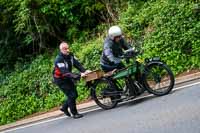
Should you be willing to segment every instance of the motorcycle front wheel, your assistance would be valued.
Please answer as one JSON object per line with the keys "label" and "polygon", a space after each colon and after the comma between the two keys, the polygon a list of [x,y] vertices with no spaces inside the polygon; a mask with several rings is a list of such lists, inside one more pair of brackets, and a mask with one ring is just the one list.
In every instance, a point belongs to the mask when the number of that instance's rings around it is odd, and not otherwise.
{"label": "motorcycle front wheel", "polygon": [[174,76],[172,72],[169,67],[165,64],[161,62],[156,62],[149,65],[145,68],[145,72],[144,74],[143,81],[144,85],[147,90],[148,91],[153,94],[159,96],[165,95],[167,94],[173,89],[175,80],[174,81]]}

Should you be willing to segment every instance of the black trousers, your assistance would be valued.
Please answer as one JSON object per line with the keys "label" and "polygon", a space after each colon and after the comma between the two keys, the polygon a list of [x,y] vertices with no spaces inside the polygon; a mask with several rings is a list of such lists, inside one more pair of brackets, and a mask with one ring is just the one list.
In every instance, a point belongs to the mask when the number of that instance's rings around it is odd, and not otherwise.
{"label": "black trousers", "polygon": [[62,107],[62,109],[67,110],[69,108],[70,108],[70,112],[74,115],[78,113],[77,111],[76,104],[76,100],[78,96],[78,94],[76,88],[76,87],[73,80],[71,79],[65,79],[61,80],[57,80],[57,82],[55,79],[55,82],[65,95],[67,98],[67,99],[64,103]]}
{"label": "black trousers", "polygon": [[104,72],[108,72],[113,70],[116,69],[121,69],[125,67],[124,64],[120,63],[118,64],[109,65],[103,64],[105,65],[101,64],[101,67]]}

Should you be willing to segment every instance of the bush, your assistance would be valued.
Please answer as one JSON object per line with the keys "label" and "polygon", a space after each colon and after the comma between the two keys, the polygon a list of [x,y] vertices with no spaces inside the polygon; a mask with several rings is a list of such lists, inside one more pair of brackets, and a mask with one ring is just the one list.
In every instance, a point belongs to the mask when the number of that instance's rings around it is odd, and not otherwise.
{"label": "bush", "polygon": [[[200,15],[194,2],[190,1],[182,1],[179,3],[172,3],[171,0],[152,0],[147,2],[139,1],[131,1],[128,6],[127,10],[121,13],[119,17],[120,18],[118,22],[126,34],[128,38],[132,38],[136,45],[143,48],[145,51],[144,57],[160,56],[172,69],[175,74],[183,71],[187,69],[198,68],[200,67],[200,46],[199,48],[200,40],[200,20],[199,22]],[[17,63],[15,66],[15,72],[7,74],[3,69],[0,72],[0,84],[1,82],[0,91],[0,124],[4,124],[12,122],[31,114],[40,111],[46,111],[53,107],[58,106],[65,100],[65,96],[52,82],[52,74],[53,64],[55,57],[58,52],[56,49],[52,56],[48,54],[41,55],[34,59],[32,63]],[[71,45],[72,50],[77,57],[87,69],[93,70],[100,69],[100,58],[103,45],[103,35],[100,37],[91,39],[86,43],[80,43],[79,41]],[[78,83],[77,89],[79,94],[78,101],[79,102],[86,100],[90,96],[89,92],[85,86],[85,82],[83,81]],[[103,25],[98,27],[102,32],[107,26]],[[88,34],[85,32],[82,38]]]}
{"label": "bush", "polygon": [[18,119],[35,112],[42,111],[49,109],[60,104],[64,99],[63,100],[63,95],[59,90],[53,83],[52,85],[52,73],[53,61],[46,55],[42,55],[44,56],[40,56],[33,61],[30,65],[28,63],[24,70],[21,70],[20,67],[21,65],[18,64],[16,67],[16,71],[9,76],[3,83],[0,88],[1,98],[0,124],[3,124],[11,122]]}
{"label": "bush", "polygon": [[162,60],[163,60],[169,65],[170,65],[175,74],[182,72],[187,69],[198,68],[200,67],[200,57],[199,59],[200,51],[199,45],[200,41],[199,39],[200,37],[200,21],[199,23],[200,14],[193,13],[193,9],[196,5],[194,2],[186,1],[178,3],[173,3],[169,0],[170,1],[162,0],[156,1],[151,1],[144,3],[139,10],[135,10],[135,8],[131,8],[135,5],[130,5],[126,12],[121,13],[121,17],[120,24],[124,27],[126,32],[136,40],[134,42],[143,41],[143,48],[145,51],[145,57],[160,56]]}
{"label": "bush", "polygon": [[[0,124],[4,124],[12,122],[19,119],[36,112],[49,110],[53,107],[58,106],[65,100],[65,96],[52,82],[52,76],[53,64],[56,54],[59,52],[56,50],[52,57],[48,54],[39,56],[30,64],[23,64],[19,63],[15,65],[15,72],[11,73],[8,78],[2,81],[2,85],[0,87],[1,108],[0,115]],[[101,42],[100,44],[101,39],[97,39],[96,41],[91,41],[86,44],[73,44],[72,49],[79,59],[84,63],[83,65],[88,69],[94,70],[95,69],[99,69],[99,61],[101,50]],[[79,102],[85,100],[91,95],[85,86],[85,82],[81,80],[78,84],[77,88],[79,96],[77,100]],[[75,71],[77,70],[72,70]]]}

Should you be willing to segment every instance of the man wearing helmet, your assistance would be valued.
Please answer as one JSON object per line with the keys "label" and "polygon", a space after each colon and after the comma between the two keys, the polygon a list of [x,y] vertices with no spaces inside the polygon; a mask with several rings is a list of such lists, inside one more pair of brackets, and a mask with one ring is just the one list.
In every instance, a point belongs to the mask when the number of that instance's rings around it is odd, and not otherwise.
{"label": "man wearing helmet", "polygon": [[120,69],[124,67],[124,66],[121,62],[121,58],[118,58],[123,54],[123,50],[127,50],[127,49],[131,48],[127,43],[122,35],[122,32],[119,26],[113,26],[109,28],[108,35],[104,41],[104,45],[102,54],[100,62],[102,69],[106,72],[111,71],[115,69]]}

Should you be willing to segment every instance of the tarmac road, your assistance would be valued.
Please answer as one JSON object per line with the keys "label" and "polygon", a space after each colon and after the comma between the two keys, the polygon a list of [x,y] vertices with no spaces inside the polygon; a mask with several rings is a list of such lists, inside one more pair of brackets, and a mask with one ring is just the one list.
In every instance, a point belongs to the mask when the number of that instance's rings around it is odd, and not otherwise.
{"label": "tarmac road", "polygon": [[195,81],[193,86],[186,84],[184,88],[174,91],[170,94],[165,96],[159,97],[150,96],[146,97],[136,100],[124,103],[118,106],[114,109],[108,110],[103,110],[98,108],[92,111],[91,110],[84,113],[84,117],[80,119],[74,120],[73,118],[65,117],[61,117],[37,123],[27,126],[8,130],[3,132],[14,133],[200,133],[200,84]]}

